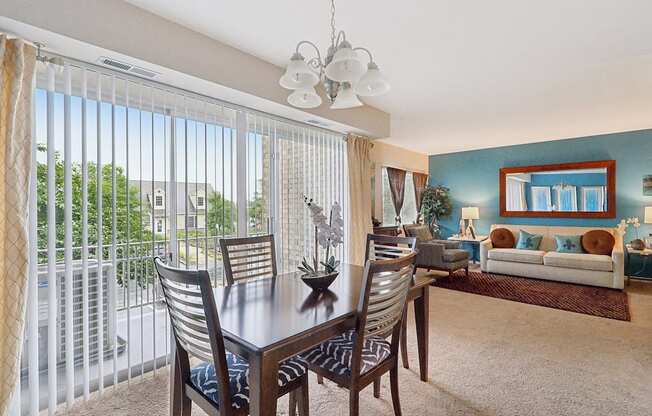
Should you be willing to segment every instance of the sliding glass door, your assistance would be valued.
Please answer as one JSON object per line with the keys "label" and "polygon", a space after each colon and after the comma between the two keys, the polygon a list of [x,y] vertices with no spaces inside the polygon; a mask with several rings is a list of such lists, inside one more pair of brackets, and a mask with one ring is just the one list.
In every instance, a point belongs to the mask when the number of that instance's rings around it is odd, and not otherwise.
{"label": "sliding glass door", "polygon": [[336,201],[344,206],[345,147],[340,134],[305,126],[101,68],[70,60],[63,68],[41,65],[36,78],[32,187],[30,211],[30,268],[27,320],[21,366],[19,414],[36,415],[45,408],[52,415],[60,404],[72,405],[74,401],[167,365],[170,357],[170,326],[155,276],[152,259],[158,256],[182,268],[208,270],[215,286],[224,284],[219,238],[275,233],[280,271],[292,270],[310,250],[312,226],[302,200],[305,194],[326,208]]}

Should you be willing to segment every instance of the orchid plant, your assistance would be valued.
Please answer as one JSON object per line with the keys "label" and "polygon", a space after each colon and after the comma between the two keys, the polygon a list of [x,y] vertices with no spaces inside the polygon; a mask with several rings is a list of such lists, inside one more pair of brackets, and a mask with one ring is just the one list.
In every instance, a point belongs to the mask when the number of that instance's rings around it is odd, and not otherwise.
{"label": "orchid plant", "polygon": [[[343,241],[343,230],[344,224],[341,211],[341,206],[336,202],[332,205],[328,218],[324,213],[324,209],[315,203],[312,198],[304,197],[304,202],[310,213],[314,225],[315,233],[315,241],[314,254],[311,265],[304,256],[299,270],[309,275],[318,275],[320,265],[324,266],[325,273],[332,273],[336,271],[340,263],[335,257],[330,255],[331,248],[336,249]],[[319,247],[326,250],[324,261],[319,261]]]}

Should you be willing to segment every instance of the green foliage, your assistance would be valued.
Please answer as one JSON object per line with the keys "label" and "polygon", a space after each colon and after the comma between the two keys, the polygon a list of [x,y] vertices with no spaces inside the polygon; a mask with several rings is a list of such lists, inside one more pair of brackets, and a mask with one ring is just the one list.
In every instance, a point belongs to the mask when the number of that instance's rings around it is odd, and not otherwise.
{"label": "green foliage", "polygon": [[[142,226],[149,217],[147,209],[142,206],[137,189],[128,185],[127,179],[121,166],[115,169],[115,239],[117,243],[116,259],[127,258],[127,249],[122,243],[138,241],[138,244],[131,244],[129,256],[134,259],[129,266],[129,272],[124,263],[118,264],[116,272],[118,283],[122,284],[126,274],[131,279],[144,275],[143,270],[146,266],[140,257],[151,256],[152,250],[152,234]],[[47,263],[48,231],[48,165],[43,163],[37,163],[37,215],[39,263]],[[101,170],[102,212],[102,238],[103,246],[102,257],[105,263],[109,262],[112,254],[110,247],[113,240],[113,211],[112,180],[113,174],[111,165],[104,165]],[[73,260],[81,260],[83,220],[82,215],[82,169],[79,163],[73,163],[71,167],[72,195],[72,232]],[[87,218],[88,232],[89,258],[96,259],[98,240],[98,206],[97,165],[91,162],[87,164],[88,174],[87,188],[88,192]],[[64,261],[65,223],[64,163],[56,152],[54,169],[55,173],[55,204],[57,261]],[[39,151],[45,151],[44,146],[39,146]]]}
{"label": "green foliage", "polygon": [[[232,235],[235,231],[235,220],[237,217],[237,211],[233,201],[225,200],[220,192],[212,192],[208,198],[208,213],[207,224],[210,235]],[[233,217],[234,222],[230,221]]]}
{"label": "green foliage", "polygon": [[450,191],[447,187],[440,185],[433,187],[429,186],[424,190],[422,202],[422,211],[427,224],[435,224],[439,219],[449,217],[452,212],[452,203],[450,197]]}

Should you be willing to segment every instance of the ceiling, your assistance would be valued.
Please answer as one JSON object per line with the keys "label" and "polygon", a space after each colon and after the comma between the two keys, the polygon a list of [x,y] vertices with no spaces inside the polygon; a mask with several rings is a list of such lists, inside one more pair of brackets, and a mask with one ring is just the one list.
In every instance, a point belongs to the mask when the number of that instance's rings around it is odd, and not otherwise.
{"label": "ceiling", "polygon": [[[494,1],[410,0],[395,2],[373,0],[337,1],[336,27],[345,30],[352,45],[368,47],[393,85],[388,95],[364,101],[391,114],[392,134],[387,142],[424,153],[433,154],[647,128],[652,127],[652,25],[648,22],[652,12],[652,2],[648,0],[554,0],[542,1],[498,0]],[[299,39],[313,40],[325,51],[329,41],[329,2],[325,0],[224,1],[206,0],[185,1],[182,8],[177,0],[127,0],[133,4],[280,66],[285,65]]]}

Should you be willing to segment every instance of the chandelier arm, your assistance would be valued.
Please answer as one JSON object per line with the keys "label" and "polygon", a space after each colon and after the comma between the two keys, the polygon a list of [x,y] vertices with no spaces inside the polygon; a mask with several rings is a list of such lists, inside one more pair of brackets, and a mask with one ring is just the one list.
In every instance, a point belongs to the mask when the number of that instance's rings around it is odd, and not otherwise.
{"label": "chandelier arm", "polygon": [[373,57],[371,53],[367,48],[361,47],[357,47],[352,50],[356,51],[360,50],[366,52],[369,57],[370,63],[374,63],[374,61]]}
{"label": "chandelier arm", "polygon": [[[297,45],[295,51],[298,54],[301,46],[305,44],[313,47],[316,53],[317,57],[312,59],[307,62],[308,64],[313,66],[316,69],[320,68],[324,66],[323,63],[319,49],[314,43],[306,40],[301,40]],[[312,62],[316,60],[318,64],[317,68],[313,65],[315,64],[310,63]]]}
{"label": "chandelier arm", "polygon": [[346,41],[346,35],[344,31],[345,30],[340,30],[337,35],[336,41],[334,46],[335,46],[336,49],[337,47],[341,42],[340,43],[340,39],[341,37],[342,41]]}

